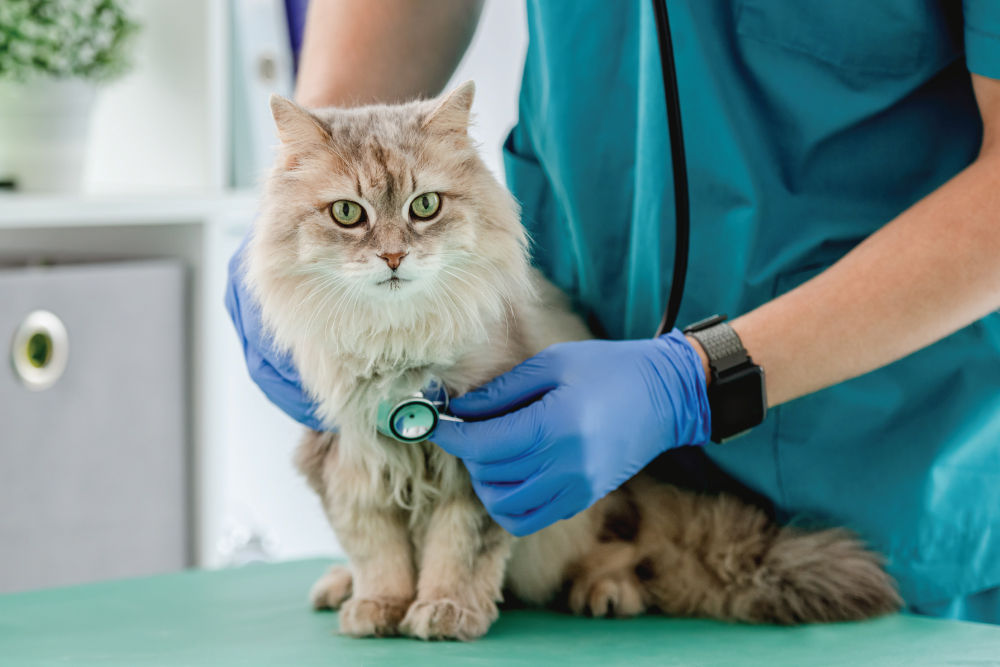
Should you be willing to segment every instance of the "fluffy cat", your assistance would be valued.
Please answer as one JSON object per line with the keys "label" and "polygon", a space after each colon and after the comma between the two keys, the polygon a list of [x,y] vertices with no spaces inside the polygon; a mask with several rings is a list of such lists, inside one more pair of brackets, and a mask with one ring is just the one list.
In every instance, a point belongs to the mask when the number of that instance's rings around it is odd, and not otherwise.
{"label": "fluffy cat", "polygon": [[651,611],[752,622],[795,623],[857,619],[892,611],[901,603],[879,560],[846,531],[802,532],[774,525],[760,511],[730,497],[701,496],[639,476],[585,512],[518,541],[493,522],[475,496],[462,463],[429,442],[405,445],[377,434],[375,423],[380,400],[413,394],[435,376],[456,396],[487,381],[551,344],[590,337],[561,294],[530,268],[527,240],[516,203],[482,163],[467,132],[474,89],[470,81],[442,99],[397,105],[306,110],[278,96],[270,102],[282,143],[248,250],[246,281],[261,305],[263,319],[278,349],[290,351],[321,417],[339,427],[339,433],[308,432],[297,453],[297,465],[317,493],[350,562],[350,569],[338,565],[316,583],[311,595],[315,608],[340,608],[340,631],[355,636],[403,634],[421,638],[473,639],[484,634],[496,618],[502,589],[531,604],[566,603],[574,613],[625,616]]}

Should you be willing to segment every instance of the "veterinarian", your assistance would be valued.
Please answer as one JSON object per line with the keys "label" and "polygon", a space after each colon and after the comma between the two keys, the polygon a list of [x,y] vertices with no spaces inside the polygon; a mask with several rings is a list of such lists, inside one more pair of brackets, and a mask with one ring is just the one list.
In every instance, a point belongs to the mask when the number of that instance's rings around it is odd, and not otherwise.
{"label": "veterinarian", "polygon": [[[691,198],[690,264],[679,322],[687,324],[721,312],[735,317],[687,336],[676,330],[652,340],[671,288],[675,208],[660,58],[651,2],[536,2],[528,5],[530,41],[521,88],[520,119],[504,145],[508,184],[523,206],[538,267],[571,295],[605,341],[555,346],[452,405],[466,423],[441,423],[433,441],[465,460],[478,494],[495,519],[515,534],[526,534],[581,511],[667,450],[693,444],[705,461],[769,500],[781,519],[800,518],[850,526],[883,553],[912,610],[934,615],[1000,623],[1000,313],[1000,211],[1000,4],[994,0],[779,2],[766,0],[669,2]],[[310,106],[399,100],[439,93],[474,32],[482,2],[347,1],[313,3],[307,26],[297,98]],[[289,360],[273,356],[237,275],[228,298],[254,379],[277,405],[307,425],[318,427]],[[708,442],[714,428],[720,436],[749,427],[749,433],[720,445]],[[721,386],[733,363],[750,379]],[[720,382],[710,402],[707,383]]]}

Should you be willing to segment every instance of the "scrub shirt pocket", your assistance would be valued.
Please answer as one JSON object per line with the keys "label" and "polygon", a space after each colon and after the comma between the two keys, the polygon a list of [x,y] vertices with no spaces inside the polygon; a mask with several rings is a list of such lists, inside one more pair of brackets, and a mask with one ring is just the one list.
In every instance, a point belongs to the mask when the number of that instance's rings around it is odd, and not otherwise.
{"label": "scrub shirt pocket", "polygon": [[[544,273],[546,277],[572,297],[577,297],[578,276],[572,255],[565,251],[560,232],[569,235],[569,229],[564,216],[557,205],[543,167],[527,150],[518,148],[522,143],[519,127],[514,127],[503,144],[503,155],[507,187],[521,204],[521,220],[531,239],[532,262]],[[543,224],[554,218],[558,224]]]}
{"label": "scrub shirt pocket", "polygon": [[936,67],[960,54],[961,2],[955,3],[957,11],[945,7],[929,10],[914,11],[914,0],[796,0],[792,3],[773,0],[742,0],[737,7],[736,32],[742,37],[806,56],[820,64],[836,68],[840,73],[849,72],[874,76],[907,74],[927,66]]}

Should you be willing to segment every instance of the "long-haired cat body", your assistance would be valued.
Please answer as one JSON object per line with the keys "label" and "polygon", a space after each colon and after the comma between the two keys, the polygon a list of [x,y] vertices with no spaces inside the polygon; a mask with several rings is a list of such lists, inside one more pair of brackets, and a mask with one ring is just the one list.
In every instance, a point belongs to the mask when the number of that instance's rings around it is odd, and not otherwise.
{"label": "long-haired cat body", "polygon": [[291,353],[321,418],[337,427],[338,433],[307,432],[296,463],[318,495],[351,565],[334,567],[312,589],[314,606],[340,608],[340,631],[356,636],[404,634],[417,637],[471,639],[483,635],[496,618],[502,589],[531,604],[545,605],[558,597],[576,613],[627,616],[649,611],[750,622],[801,623],[865,618],[898,608],[899,599],[878,558],[846,531],[801,532],[776,526],[759,510],[727,496],[702,496],[638,476],[588,510],[517,541],[490,518],[474,494],[462,463],[430,442],[406,445],[377,433],[376,410],[381,400],[413,394],[438,377],[455,396],[477,387],[552,344],[590,337],[561,294],[530,268],[527,240],[516,203],[483,164],[467,132],[474,88],[469,82],[442,99],[389,106],[306,110],[280,97],[271,99],[281,145],[249,247],[245,276],[276,346]]}

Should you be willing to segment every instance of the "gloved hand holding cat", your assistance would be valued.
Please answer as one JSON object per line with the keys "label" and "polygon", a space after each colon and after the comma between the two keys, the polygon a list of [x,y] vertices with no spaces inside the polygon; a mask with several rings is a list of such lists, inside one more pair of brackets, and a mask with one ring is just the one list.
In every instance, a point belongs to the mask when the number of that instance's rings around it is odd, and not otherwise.
{"label": "gloved hand holding cat", "polygon": [[306,394],[302,386],[300,377],[289,352],[277,351],[262,325],[260,307],[246,290],[243,265],[248,237],[230,260],[228,267],[228,280],[225,298],[225,305],[239,337],[250,376],[271,402],[292,418],[311,429],[323,430],[323,424],[315,414],[316,405]]}
{"label": "gloved hand holding cat", "polygon": [[704,371],[700,359],[679,329],[656,339],[627,341],[581,341],[553,345],[481,388],[451,401],[451,412],[465,419],[486,421],[440,422],[431,440],[464,461],[478,496],[495,521],[516,536],[526,535],[583,510],[630,479],[659,454],[674,447],[708,442],[711,429]]}

